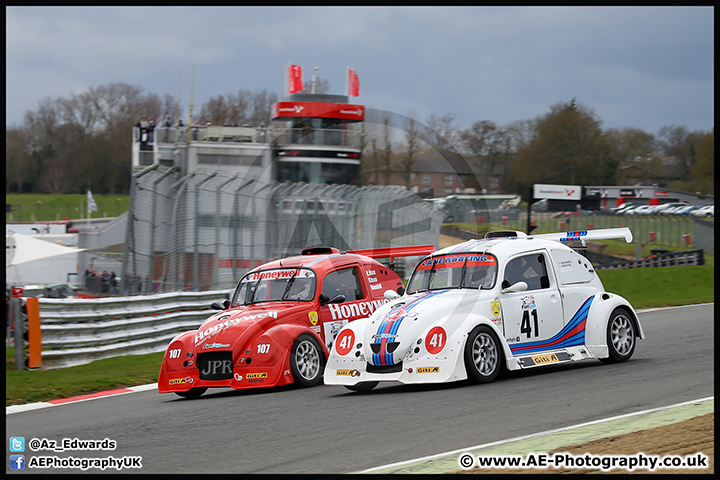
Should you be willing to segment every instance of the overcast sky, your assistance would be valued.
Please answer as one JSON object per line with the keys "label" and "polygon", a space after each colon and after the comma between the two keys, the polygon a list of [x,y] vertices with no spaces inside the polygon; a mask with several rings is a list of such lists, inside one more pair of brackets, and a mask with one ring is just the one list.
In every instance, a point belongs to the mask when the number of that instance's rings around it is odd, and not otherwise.
{"label": "overcast sky", "polygon": [[711,130],[714,118],[714,8],[708,7],[150,7],[6,7],[6,123],[20,127],[27,111],[36,109],[41,98],[67,97],[93,87],[121,82],[142,87],[146,92],[176,97],[182,68],[181,100],[187,120],[193,65],[195,69],[193,102],[195,115],[210,97],[244,90],[267,90],[283,97],[285,68],[288,61],[303,67],[303,80],[309,80],[316,65],[319,76],[329,82],[331,94],[346,94],[346,66],[354,66],[360,81],[360,96],[351,100],[366,107],[414,117],[424,123],[430,115],[454,114],[456,126],[464,128],[481,119],[502,125],[547,114],[553,104],[575,100],[594,110],[605,128],[633,126],[654,134],[665,125],[682,125],[691,130]]}

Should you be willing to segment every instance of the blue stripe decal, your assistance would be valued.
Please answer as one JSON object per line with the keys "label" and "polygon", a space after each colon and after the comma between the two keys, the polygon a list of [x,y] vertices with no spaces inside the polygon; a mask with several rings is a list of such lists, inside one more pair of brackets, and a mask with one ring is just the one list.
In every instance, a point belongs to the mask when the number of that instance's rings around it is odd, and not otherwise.
{"label": "blue stripe decal", "polygon": [[583,345],[585,338],[585,323],[587,319],[588,313],[594,297],[589,297],[578,310],[567,325],[557,334],[549,339],[545,340],[521,343],[510,346],[513,355],[519,355],[563,348],[574,346]]}
{"label": "blue stripe decal", "polygon": [[[377,338],[375,338],[373,343],[382,343],[384,339],[386,344],[388,339],[397,335],[401,323],[405,316],[389,321],[386,319],[393,313],[404,309],[407,314],[413,308],[419,305],[423,300],[446,292],[448,290],[441,290],[439,291],[427,292],[417,298],[406,304],[398,306],[390,311],[383,320],[377,330]],[[381,347],[381,352],[372,354],[372,363],[375,365],[383,365],[381,360],[385,360],[385,365],[393,365],[393,357],[392,353],[388,353],[385,348]],[[389,330],[385,332],[391,322]],[[379,335],[384,334],[384,336]]]}

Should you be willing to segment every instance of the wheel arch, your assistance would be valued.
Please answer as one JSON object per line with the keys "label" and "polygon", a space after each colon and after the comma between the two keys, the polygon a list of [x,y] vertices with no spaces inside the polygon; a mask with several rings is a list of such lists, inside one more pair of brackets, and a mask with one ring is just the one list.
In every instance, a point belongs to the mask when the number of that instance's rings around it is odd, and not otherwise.
{"label": "wheel arch", "polygon": [[637,313],[626,299],[618,295],[606,292],[602,292],[595,295],[589,310],[585,330],[585,343],[596,358],[603,358],[608,356],[607,341],[606,335],[608,322],[613,311],[618,308],[624,310],[629,316],[635,328],[638,339],[644,339],[645,335],[639,320]]}

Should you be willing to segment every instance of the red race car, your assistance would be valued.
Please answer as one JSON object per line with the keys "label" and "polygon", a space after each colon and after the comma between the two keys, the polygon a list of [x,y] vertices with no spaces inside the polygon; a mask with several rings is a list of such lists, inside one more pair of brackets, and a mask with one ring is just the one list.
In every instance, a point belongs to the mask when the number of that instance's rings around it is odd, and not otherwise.
{"label": "red race car", "polygon": [[393,247],[343,252],[331,247],[317,247],[304,250],[301,255],[273,261],[251,270],[241,278],[230,300],[223,303],[213,303],[212,307],[221,311],[211,316],[196,330],[177,335],[170,343],[164,355],[158,381],[159,393],[172,392],[187,398],[199,397],[210,387],[230,387],[236,389],[278,386],[295,382],[302,386],[314,386],[321,382],[325,363],[334,338],[343,326],[353,320],[367,317],[382,304],[388,301],[383,295],[386,290],[397,291],[403,287],[401,279],[393,270],[375,259],[389,258],[392,266],[395,257],[428,255],[436,249],[433,245],[410,247]]}

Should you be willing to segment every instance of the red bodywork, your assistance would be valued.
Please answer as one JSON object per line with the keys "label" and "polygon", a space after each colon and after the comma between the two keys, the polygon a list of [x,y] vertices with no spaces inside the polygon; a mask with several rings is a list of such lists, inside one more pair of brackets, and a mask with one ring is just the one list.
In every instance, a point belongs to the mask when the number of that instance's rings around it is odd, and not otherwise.
{"label": "red bodywork", "polygon": [[[186,392],[194,388],[213,387],[228,387],[239,389],[277,386],[294,382],[290,356],[294,341],[302,334],[312,335],[322,348],[323,365],[337,332],[349,321],[367,317],[380,305],[388,301],[382,296],[386,290],[396,291],[403,283],[395,272],[373,258],[389,258],[391,262],[399,256],[424,256],[436,250],[433,245],[412,247],[396,247],[345,252],[326,247],[307,249],[301,255],[267,263],[248,272],[239,283],[229,308],[217,312],[204,321],[198,330],[190,331],[177,335],[170,343],[165,353],[158,381],[158,392]],[[260,276],[266,271],[277,272],[300,271],[316,280],[314,293],[310,301],[267,301],[242,305],[243,299],[237,299],[241,284],[253,275]],[[331,297],[335,294],[345,295],[347,299],[343,303],[321,305],[320,298],[322,292]],[[343,277],[356,280],[356,285],[343,285],[332,279]]]}

